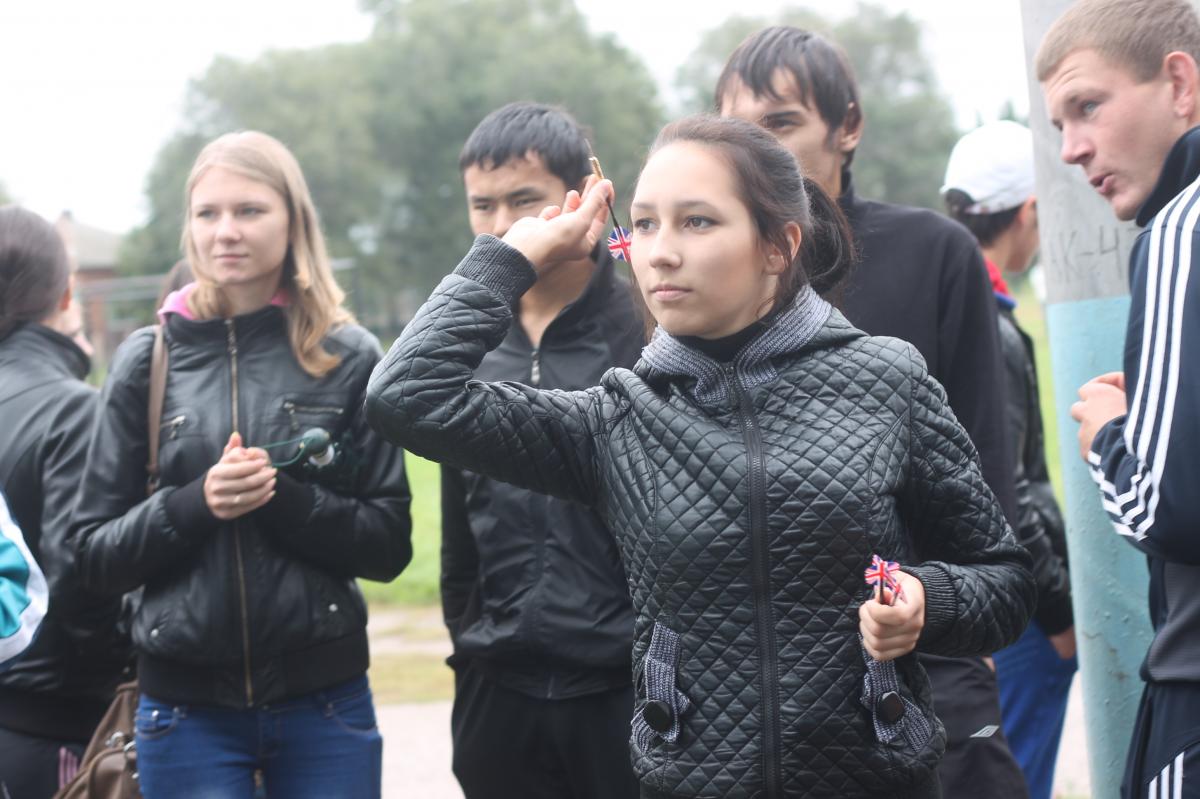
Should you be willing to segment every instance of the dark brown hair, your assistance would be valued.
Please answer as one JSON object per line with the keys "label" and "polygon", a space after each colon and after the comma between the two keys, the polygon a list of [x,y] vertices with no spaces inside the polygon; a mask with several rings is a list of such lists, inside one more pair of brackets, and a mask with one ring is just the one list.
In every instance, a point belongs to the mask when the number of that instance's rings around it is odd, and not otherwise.
{"label": "dark brown hair", "polygon": [[988,214],[967,214],[966,209],[976,204],[976,200],[968,194],[958,189],[948,189],[942,197],[949,216],[964,225],[975,237],[981,246],[988,247],[1005,231],[1012,226],[1024,204],[1006,210]]}
{"label": "dark brown hair", "polygon": [[70,275],[70,266],[67,252],[61,238],[52,225],[36,214],[23,208],[13,205],[0,207],[0,340],[22,324],[43,320],[54,312],[68,287]]}
{"label": "dark brown hair", "polygon": [[[721,110],[735,79],[744,84],[757,97],[767,97],[776,101],[782,100],[774,86],[775,74],[781,70],[793,79],[801,102],[816,108],[829,130],[828,141],[832,142],[844,125],[853,130],[862,125],[863,117],[856,79],[847,56],[839,46],[818,34],[792,26],[774,26],[763,29],[744,40],[730,56],[717,82],[714,94],[715,107]],[[843,170],[849,168],[853,158],[853,151],[844,154]]]}
{"label": "dark brown hair", "polygon": [[658,150],[673,144],[687,142],[708,147],[728,163],[733,173],[740,200],[748,210],[763,244],[787,256],[792,246],[785,232],[788,223],[795,222],[802,230],[801,248],[780,277],[780,290],[774,300],[771,312],[787,307],[806,284],[823,296],[835,295],[847,277],[856,259],[852,233],[845,217],[837,204],[815,182],[803,177],[795,157],[769,133],[756,125],[737,119],[703,114],[685,118],[669,124],[661,130],[647,157],[647,162]]}
{"label": "dark brown hair", "polygon": [[181,289],[188,284],[194,282],[194,275],[187,259],[179,259],[164,276],[154,310],[161,309],[170,294]]}
{"label": "dark brown hair", "polygon": [[590,153],[586,131],[565,109],[532,102],[514,102],[492,112],[477,125],[464,145],[459,157],[460,173],[473,165],[488,170],[495,169],[515,159],[523,159],[531,153],[540,156],[547,170],[570,188],[578,188],[592,171],[588,160]]}

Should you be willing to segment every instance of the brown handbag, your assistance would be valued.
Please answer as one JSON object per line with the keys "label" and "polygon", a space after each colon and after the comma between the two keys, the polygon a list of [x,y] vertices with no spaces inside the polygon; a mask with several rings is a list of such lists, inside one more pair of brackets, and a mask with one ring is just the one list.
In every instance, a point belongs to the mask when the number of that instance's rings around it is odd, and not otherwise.
{"label": "brown handbag", "polygon": [[142,796],[137,783],[136,749],[134,739],[134,715],[138,700],[137,683],[132,681],[118,685],[115,697],[98,726],[82,758],[79,770],[74,778],[54,795],[53,799],[135,799]]}
{"label": "brown handbag", "polygon": [[[53,799],[139,799],[142,795],[137,782],[137,762],[134,720],[138,697],[137,681],[131,681],[118,686],[113,700],[97,727],[85,751],[76,776],[55,794]],[[148,403],[148,426],[147,495],[153,494],[159,483],[158,449],[167,375],[167,355],[162,326],[155,327],[155,338],[152,351]]]}

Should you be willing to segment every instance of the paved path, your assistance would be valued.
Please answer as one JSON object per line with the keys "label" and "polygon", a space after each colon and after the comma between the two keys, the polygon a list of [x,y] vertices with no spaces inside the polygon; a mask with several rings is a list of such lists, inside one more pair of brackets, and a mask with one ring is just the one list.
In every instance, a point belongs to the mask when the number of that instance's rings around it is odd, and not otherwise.
{"label": "paved path", "polygon": [[451,746],[449,728],[450,702],[431,702],[418,704],[386,705],[377,709],[378,720],[384,739],[383,796],[387,799],[464,799],[451,771]]}

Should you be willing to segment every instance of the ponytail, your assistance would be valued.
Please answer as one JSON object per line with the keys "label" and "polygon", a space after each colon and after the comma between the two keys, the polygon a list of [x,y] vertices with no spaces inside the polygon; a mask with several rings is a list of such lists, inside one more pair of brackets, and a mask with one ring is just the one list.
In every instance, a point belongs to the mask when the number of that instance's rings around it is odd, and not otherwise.
{"label": "ponytail", "polygon": [[859,258],[857,247],[848,221],[837,202],[832,198],[812,179],[805,177],[802,182],[809,196],[809,223],[803,232],[803,238],[799,255],[801,268],[793,271],[804,273],[808,282],[816,292],[836,305],[842,289]]}

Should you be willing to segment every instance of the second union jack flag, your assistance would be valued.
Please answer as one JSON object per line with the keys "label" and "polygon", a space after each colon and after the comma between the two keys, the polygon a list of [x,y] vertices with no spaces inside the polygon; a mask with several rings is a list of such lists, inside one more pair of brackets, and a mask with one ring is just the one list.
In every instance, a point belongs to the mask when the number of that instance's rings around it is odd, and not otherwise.
{"label": "second union jack flag", "polygon": [[871,564],[864,572],[865,581],[869,586],[886,588],[892,592],[894,596],[902,600],[905,599],[903,592],[896,575],[900,570],[900,566],[897,562],[884,560],[873,554]]}

